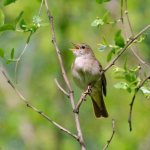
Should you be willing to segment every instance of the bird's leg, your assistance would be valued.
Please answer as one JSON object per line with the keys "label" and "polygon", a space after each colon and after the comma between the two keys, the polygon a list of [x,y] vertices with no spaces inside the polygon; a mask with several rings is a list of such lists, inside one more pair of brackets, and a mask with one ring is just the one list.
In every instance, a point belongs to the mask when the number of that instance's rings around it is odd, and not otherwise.
{"label": "bird's leg", "polygon": [[74,110],[72,111],[75,113],[79,113],[79,109],[82,103],[82,102],[86,100],[86,96],[90,94],[92,90],[92,88],[91,84],[89,84],[86,90],[82,93],[80,98]]}

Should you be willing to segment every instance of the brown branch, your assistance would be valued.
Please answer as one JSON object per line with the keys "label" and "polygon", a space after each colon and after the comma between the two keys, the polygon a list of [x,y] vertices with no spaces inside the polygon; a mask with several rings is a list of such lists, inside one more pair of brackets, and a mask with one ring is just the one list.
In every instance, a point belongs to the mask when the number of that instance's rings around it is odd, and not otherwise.
{"label": "brown branch", "polygon": [[133,107],[135,100],[137,94],[139,90],[144,84],[149,78],[150,80],[150,76],[149,76],[145,78],[135,90],[135,92],[133,96],[130,104],[130,108],[128,120],[129,126],[129,130],[132,131],[132,113]]}
{"label": "brown branch", "polygon": [[37,113],[47,120],[49,122],[59,129],[65,133],[69,135],[78,141],[79,140],[77,135],[76,135],[72,133],[67,129],[63,127],[59,124],[54,121],[41,111],[39,110],[28,102],[27,100],[15,86],[12,82],[8,77],[4,71],[4,70],[1,69],[2,74],[3,74],[6,79],[8,83],[13,89],[15,92],[19,97],[26,105],[29,109],[30,108]]}
{"label": "brown branch", "polygon": [[[138,48],[136,44],[135,47],[135,48],[131,46],[131,50],[134,55],[139,61],[139,62],[149,68],[150,68],[150,65],[139,56],[136,51],[138,51]],[[129,27],[132,38],[134,35],[134,33],[131,23],[129,16],[128,9],[128,0],[125,0],[125,13]],[[124,29],[125,31],[125,26]]]}
{"label": "brown branch", "polygon": [[79,99],[77,104],[74,110],[72,111],[75,113],[79,113],[79,109],[83,101],[85,101],[88,94],[89,95],[92,91],[92,87],[89,85],[86,90],[82,93],[80,98]]}
{"label": "brown branch", "polygon": [[110,138],[107,142],[103,149],[104,150],[106,150],[110,144],[114,136],[115,132],[115,121],[116,120],[112,119],[112,133]]}
{"label": "brown branch", "polygon": [[150,24],[148,25],[137,34],[133,37],[131,38],[130,39],[124,47],[119,53],[111,62],[111,63],[107,65],[103,71],[106,72],[109,68],[115,64],[115,63],[120,57],[127,49],[133,42],[147,30],[150,28]]}
{"label": "brown branch", "polygon": [[[48,6],[47,0],[43,0],[45,1],[45,5],[47,13],[48,19],[49,17],[50,28],[52,36],[52,42],[55,48],[59,62],[62,74],[63,77],[66,84],[68,88],[70,93],[69,94],[70,101],[73,111],[75,108],[75,103],[74,98],[73,91],[72,89],[69,81],[65,70],[64,68],[63,61],[61,56],[60,51],[57,45],[55,33],[54,26],[53,15],[52,17],[51,12]],[[84,141],[82,133],[80,124],[79,115],[76,113],[74,113],[74,115],[76,126],[77,131],[79,140],[78,140],[80,144],[82,150],[86,150]]]}
{"label": "brown branch", "polygon": [[60,90],[61,91],[68,97],[69,97],[69,93],[65,91],[61,85],[59,83],[56,78],[54,80],[57,86]]}

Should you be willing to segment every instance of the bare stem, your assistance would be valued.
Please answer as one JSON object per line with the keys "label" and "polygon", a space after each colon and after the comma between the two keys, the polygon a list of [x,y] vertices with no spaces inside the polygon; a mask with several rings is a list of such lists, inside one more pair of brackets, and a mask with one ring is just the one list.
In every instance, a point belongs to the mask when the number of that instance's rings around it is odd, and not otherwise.
{"label": "bare stem", "polygon": [[[53,16],[51,15],[51,11],[49,9],[47,0],[45,0],[45,4],[48,18],[49,18],[50,27],[52,36],[52,39],[51,39],[56,51],[60,66],[62,73],[62,75],[66,84],[68,88],[70,93],[69,94],[70,102],[73,110],[75,109],[75,105],[73,91],[71,87],[70,82],[67,76],[66,72],[64,68],[63,61],[61,56],[60,51],[57,45],[55,33],[54,26]],[[74,113],[75,120],[76,126],[77,131],[80,145],[82,150],[86,150],[84,141],[82,133],[80,124],[79,115],[76,113]]]}
{"label": "bare stem", "polygon": [[64,90],[64,89],[59,83],[56,78],[54,80],[59,89],[66,95],[68,96],[66,97],[69,97],[69,93]]}
{"label": "bare stem", "polygon": [[150,80],[150,76],[146,77],[136,89],[131,101],[130,106],[130,108],[128,120],[129,126],[129,130],[132,131],[132,112],[135,99],[137,94],[139,90],[144,84],[149,78]]}
{"label": "bare stem", "polygon": [[104,150],[106,150],[110,144],[114,136],[115,132],[115,121],[116,120],[112,119],[112,133],[110,138],[107,142],[103,149]]}
{"label": "bare stem", "polygon": [[27,48],[29,43],[26,43],[21,53],[17,59],[16,58],[15,71],[15,79],[17,82],[17,73],[18,65],[21,59]]}
{"label": "bare stem", "polygon": [[63,127],[59,124],[54,121],[50,118],[44,113],[29,103],[27,100],[15,86],[12,82],[8,77],[4,71],[5,70],[1,70],[2,73],[6,79],[8,83],[13,89],[19,97],[26,105],[27,107],[32,109],[32,110],[40,115],[44,118],[49,122],[59,129],[65,133],[69,135],[78,141],[78,136],[72,133],[67,129]]}

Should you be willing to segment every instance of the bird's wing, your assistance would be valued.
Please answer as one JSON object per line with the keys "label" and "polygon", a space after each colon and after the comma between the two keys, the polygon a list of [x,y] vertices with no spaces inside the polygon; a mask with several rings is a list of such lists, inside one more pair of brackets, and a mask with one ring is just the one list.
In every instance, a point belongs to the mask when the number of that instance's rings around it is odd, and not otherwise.
{"label": "bird's wing", "polygon": [[103,93],[106,97],[107,90],[106,88],[107,84],[107,83],[105,75],[106,74],[102,74],[102,85]]}
{"label": "bird's wing", "polygon": [[[107,90],[106,88],[107,84],[106,78],[104,72],[101,76],[101,80],[102,84],[101,87],[102,85],[102,89],[104,96],[106,96]],[[100,63],[99,62],[100,72],[102,68],[102,67]]]}

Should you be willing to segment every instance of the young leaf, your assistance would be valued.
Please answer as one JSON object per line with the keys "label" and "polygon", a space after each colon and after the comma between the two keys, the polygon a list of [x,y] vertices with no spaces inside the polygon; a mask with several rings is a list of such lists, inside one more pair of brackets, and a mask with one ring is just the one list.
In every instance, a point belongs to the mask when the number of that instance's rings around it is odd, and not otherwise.
{"label": "young leaf", "polygon": [[97,3],[101,4],[105,2],[109,2],[111,0],[96,0]]}
{"label": "young leaf", "polygon": [[2,10],[0,8],[0,25],[1,27],[4,23],[4,14]]}
{"label": "young leaf", "polygon": [[108,53],[107,58],[107,62],[109,62],[112,58],[113,54],[115,54],[117,49],[118,48],[112,48],[112,50]]}
{"label": "young leaf", "polygon": [[126,82],[119,82],[115,84],[114,87],[118,89],[122,89],[127,90],[129,86],[128,85]]}
{"label": "young leaf", "polygon": [[115,40],[115,44],[120,47],[123,48],[125,45],[124,39],[121,34],[121,30],[120,30],[118,31],[117,31],[115,35],[115,39],[113,40]]}
{"label": "young leaf", "polygon": [[4,51],[1,47],[0,50],[0,57],[4,58]]}
{"label": "young leaf", "polygon": [[100,25],[104,25],[104,23],[102,19],[95,19],[91,24],[91,26],[96,27],[98,27]]}
{"label": "young leaf", "polygon": [[5,0],[4,2],[4,6],[8,5],[15,2],[17,0]]}
{"label": "young leaf", "polygon": [[15,49],[13,48],[11,51],[11,59],[15,58],[14,57],[14,53]]}

